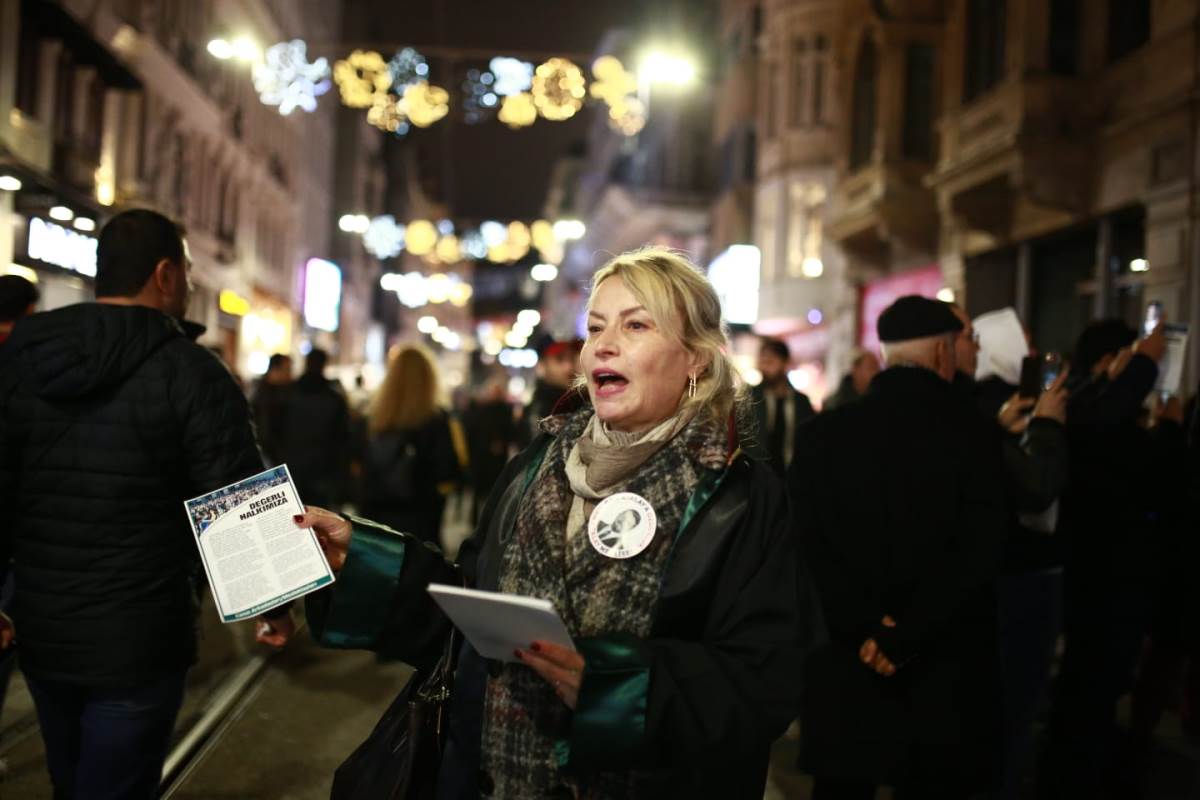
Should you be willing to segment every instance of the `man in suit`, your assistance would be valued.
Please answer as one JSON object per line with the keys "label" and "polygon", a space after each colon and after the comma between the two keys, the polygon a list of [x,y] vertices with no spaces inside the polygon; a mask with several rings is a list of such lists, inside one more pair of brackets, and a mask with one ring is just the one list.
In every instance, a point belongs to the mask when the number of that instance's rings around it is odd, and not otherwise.
{"label": "man in suit", "polygon": [[778,475],[782,476],[799,451],[797,444],[800,426],[816,414],[808,397],[791,386],[787,376],[790,360],[790,352],[787,344],[778,339],[764,338],[761,344],[757,367],[762,376],[762,382],[752,390],[752,399],[757,421],[757,433],[753,447],[760,457],[770,460]]}

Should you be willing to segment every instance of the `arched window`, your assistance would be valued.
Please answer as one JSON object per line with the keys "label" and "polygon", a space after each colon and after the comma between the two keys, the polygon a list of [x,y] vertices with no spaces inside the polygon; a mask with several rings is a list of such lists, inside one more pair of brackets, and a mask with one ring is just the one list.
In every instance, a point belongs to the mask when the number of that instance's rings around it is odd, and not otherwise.
{"label": "arched window", "polygon": [[878,60],[876,47],[872,39],[866,38],[863,42],[859,53],[854,75],[853,93],[850,164],[850,169],[857,169],[872,161],[875,142],[878,71]]}
{"label": "arched window", "polygon": [[970,102],[1003,81],[1005,74],[1007,23],[1007,0],[970,0],[967,7],[966,32],[964,59],[965,65],[964,102]]}

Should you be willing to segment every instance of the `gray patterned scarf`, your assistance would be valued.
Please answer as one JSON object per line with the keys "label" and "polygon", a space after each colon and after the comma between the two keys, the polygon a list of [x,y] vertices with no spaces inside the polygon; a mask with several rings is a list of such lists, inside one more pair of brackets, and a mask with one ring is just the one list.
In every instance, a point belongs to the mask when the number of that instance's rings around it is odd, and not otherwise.
{"label": "gray patterned scarf", "polygon": [[[504,548],[499,581],[502,592],[551,599],[573,638],[624,633],[643,638],[649,637],[663,573],[686,506],[705,469],[723,469],[729,454],[724,430],[706,418],[693,419],[659,444],[626,477],[606,486],[605,495],[625,490],[643,496],[655,509],[658,525],[654,539],[641,555],[623,560],[608,558],[595,551],[586,535],[568,531],[568,516],[579,498],[572,489],[566,465],[594,415],[590,406],[576,413],[548,419],[543,427],[556,435],[519,508],[512,541]],[[637,787],[631,773],[568,774],[560,770],[554,746],[570,736],[571,713],[548,684],[525,665],[506,664],[498,677],[489,679],[486,693],[483,738],[484,766],[495,782],[495,798],[511,800],[545,797],[558,786],[566,786],[586,800],[638,797]]]}

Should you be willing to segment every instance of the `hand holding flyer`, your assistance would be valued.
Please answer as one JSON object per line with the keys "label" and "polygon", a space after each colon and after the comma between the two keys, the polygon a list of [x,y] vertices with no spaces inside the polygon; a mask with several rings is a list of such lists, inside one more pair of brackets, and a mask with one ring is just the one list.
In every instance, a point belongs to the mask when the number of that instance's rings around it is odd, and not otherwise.
{"label": "hand holding flyer", "polygon": [[292,517],[305,512],[286,466],[281,465],[205,495],[186,501],[185,505],[221,619],[227,623],[246,619],[332,583],[334,577],[312,530],[297,530]]}

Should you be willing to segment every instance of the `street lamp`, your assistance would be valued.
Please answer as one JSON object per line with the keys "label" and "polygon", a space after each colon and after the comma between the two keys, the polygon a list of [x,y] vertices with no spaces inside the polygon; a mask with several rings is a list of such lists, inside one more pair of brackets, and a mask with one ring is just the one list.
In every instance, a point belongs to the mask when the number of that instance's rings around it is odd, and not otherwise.
{"label": "street lamp", "polygon": [[693,84],[697,78],[698,69],[695,59],[681,52],[655,48],[646,52],[640,60],[637,72],[639,83],[663,84],[684,87]]}

